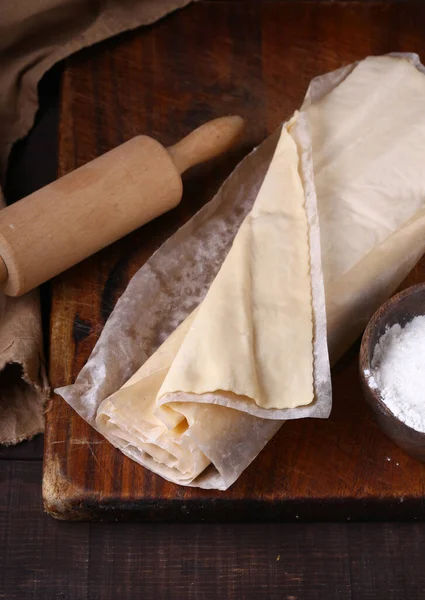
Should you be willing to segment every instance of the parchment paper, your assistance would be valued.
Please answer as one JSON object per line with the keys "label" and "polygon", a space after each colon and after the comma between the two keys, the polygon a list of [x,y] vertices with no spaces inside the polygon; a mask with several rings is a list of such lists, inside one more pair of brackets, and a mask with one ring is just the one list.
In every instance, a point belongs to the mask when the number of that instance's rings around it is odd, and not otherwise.
{"label": "parchment paper", "polygon": [[[202,300],[224,260],[241,222],[252,206],[271,160],[279,135],[275,133],[242,161],[213,199],[161,247],[137,273],[118,302],[88,362],[74,384],[58,391],[82,417],[94,426],[97,409],[102,401],[119,389]],[[421,209],[402,226],[377,245],[348,271],[334,281],[325,281],[328,345],[333,362],[344,352],[360,333],[373,312],[396,288],[425,250],[425,209]],[[214,464],[188,485],[226,489],[255,457],[284,421],[264,419],[243,414],[234,418],[241,424],[236,445],[234,437],[230,448],[226,446],[226,431],[217,439],[208,441],[207,455]],[[316,102],[346,78],[356,65],[351,65],[312,81],[303,109],[307,110],[311,102]],[[143,464],[147,464],[143,457],[122,448],[129,455]],[[423,69],[416,55],[407,55],[419,69]],[[305,416],[302,407],[286,418]],[[310,172],[307,185],[315,186]],[[316,245],[312,252],[320,252],[320,245]],[[196,441],[200,444],[204,443],[201,435]]]}

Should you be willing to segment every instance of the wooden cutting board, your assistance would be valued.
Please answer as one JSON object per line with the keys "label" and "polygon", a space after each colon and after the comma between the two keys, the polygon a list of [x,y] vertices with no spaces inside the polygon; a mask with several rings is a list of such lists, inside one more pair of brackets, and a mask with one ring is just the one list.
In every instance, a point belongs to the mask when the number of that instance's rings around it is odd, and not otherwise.
{"label": "wooden cutting board", "polygon": [[[91,352],[114,305],[133,274],[161,243],[212,197],[215,190],[247,151],[257,144],[299,106],[311,78],[371,54],[393,51],[421,51],[425,44],[425,6],[378,3],[226,2],[197,3],[155,25],[86,50],[68,62],[63,80],[60,128],[59,171],[60,176],[137,134],[146,133],[169,145],[207,119],[232,113],[241,114],[249,124],[243,148],[209,165],[194,169],[186,178],[182,205],[57,278],[52,285],[50,376],[53,387],[72,383]],[[220,492],[178,487],[158,477],[122,455],[72,411],[62,399],[54,395],[47,408],[43,494],[46,510],[59,519],[152,520],[186,520],[358,519],[423,518],[425,465],[415,462],[385,438],[376,425],[362,397],[357,374],[358,347],[353,348],[333,370],[334,406],[330,420],[300,420],[287,423],[229,491]],[[423,260],[404,285],[425,280],[425,264]]]}

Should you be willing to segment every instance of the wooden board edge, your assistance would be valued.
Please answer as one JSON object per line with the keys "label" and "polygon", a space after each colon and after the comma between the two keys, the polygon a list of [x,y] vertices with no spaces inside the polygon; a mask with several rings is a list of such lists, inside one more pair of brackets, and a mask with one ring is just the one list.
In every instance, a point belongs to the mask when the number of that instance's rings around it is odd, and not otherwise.
{"label": "wooden board edge", "polygon": [[324,502],[321,498],[302,501],[298,499],[270,502],[266,500],[244,500],[226,499],[207,502],[203,499],[174,500],[154,499],[137,499],[101,498],[95,494],[88,495],[75,487],[62,473],[57,463],[53,461],[50,468],[46,471],[43,481],[43,501],[46,512],[55,519],[67,521],[133,522],[220,523],[233,523],[250,522],[254,523],[281,522],[289,523],[306,522],[349,522],[418,521],[425,522],[425,506],[422,498],[407,498],[403,502],[395,501],[388,502],[387,498],[365,500],[340,498]]}

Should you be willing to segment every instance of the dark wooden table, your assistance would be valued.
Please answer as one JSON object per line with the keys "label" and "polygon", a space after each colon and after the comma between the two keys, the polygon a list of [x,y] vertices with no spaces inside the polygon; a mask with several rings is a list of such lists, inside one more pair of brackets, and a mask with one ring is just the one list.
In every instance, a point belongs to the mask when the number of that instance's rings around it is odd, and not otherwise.
{"label": "dark wooden table", "polygon": [[[249,598],[288,599],[323,598],[327,600],[423,598],[425,593],[424,551],[425,525],[421,523],[392,523],[370,524],[355,523],[238,525],[172,524],[99,524],[58,522],[43,513],[41,497],[41,467],[43,440],[41,436],[14,448],[0,448],[0,599],[129,599],[244,599]],[[10,199],[18,199],[55,178],[58,111],[59,67],[45,78],[40,90],[42,102],[36,126],[28,138],[17,145],[13,153],[6,191]],[[44,314],[47,318],[49,307],[49,286],[42,289]],[[397,31],[397,22],[391,28]]]}

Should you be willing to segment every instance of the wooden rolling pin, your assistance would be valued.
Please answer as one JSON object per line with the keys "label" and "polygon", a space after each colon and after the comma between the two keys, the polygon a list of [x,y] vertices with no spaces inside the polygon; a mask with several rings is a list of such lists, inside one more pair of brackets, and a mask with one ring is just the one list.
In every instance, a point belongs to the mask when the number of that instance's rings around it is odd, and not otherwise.
{"label": "wooden rolling pin", "polygon": [[175,145],[167,149],[150,137],[138,136],[12,205],[0,211],[0,284],[5,295],[18,296],[32,289],[177,205],[182,197],[182,182],[180,174],[192,166],[214,157],[229,149],[241,134],[244,123],[239,116],[229,116],[206,123]]}

